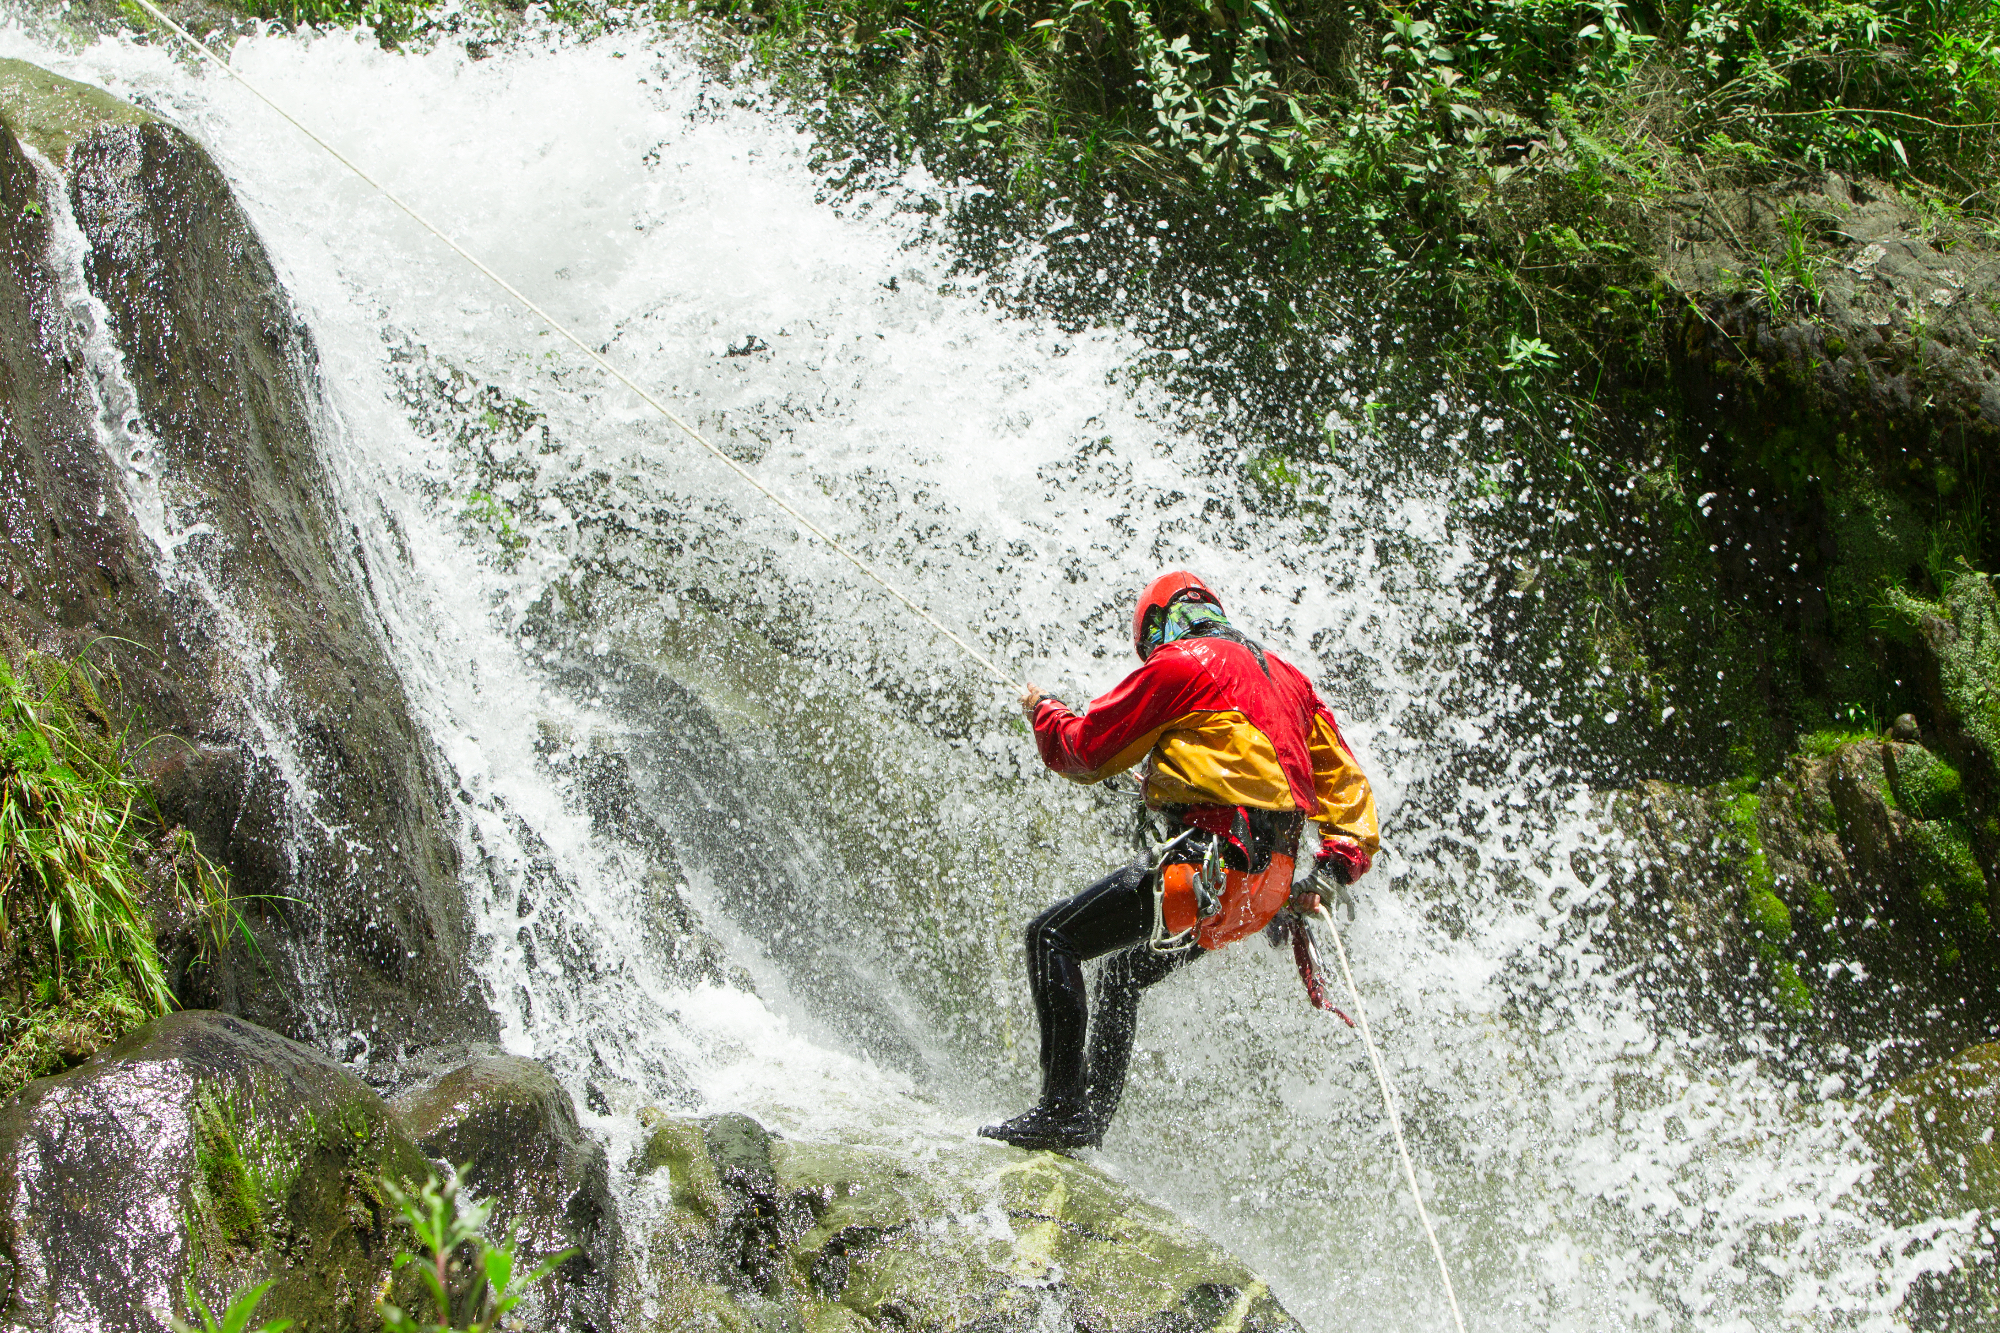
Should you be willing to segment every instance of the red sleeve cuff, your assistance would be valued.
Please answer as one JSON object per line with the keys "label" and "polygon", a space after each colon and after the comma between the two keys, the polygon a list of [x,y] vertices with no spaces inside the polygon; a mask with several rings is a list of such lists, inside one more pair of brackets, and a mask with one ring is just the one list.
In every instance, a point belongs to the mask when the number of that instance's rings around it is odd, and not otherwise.
{"label": "red sleeve cuff", "polygon": [[1351,884],[1368,871],[1372,863],[1372,857],[1359,843],[1347,838],[1330,838],[1324,842],[1317,856],[1317,866],[1343,884]]}

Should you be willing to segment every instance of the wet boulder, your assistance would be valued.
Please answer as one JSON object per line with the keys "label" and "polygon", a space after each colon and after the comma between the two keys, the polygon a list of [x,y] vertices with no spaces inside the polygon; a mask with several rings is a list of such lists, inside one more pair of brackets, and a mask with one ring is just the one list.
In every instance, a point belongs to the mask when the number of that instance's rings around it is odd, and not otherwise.
{"label": "wet boulder", "polygon": [[1694,789],[1652,781],[1607,803],[1612,896],[1602,943],[1663,1005],[1687,1020],[1732,1031],[1742,1020],[1774,1020],[1832,1042],[1857,1045],[1891,1035],[1901,1038],[1897,1059],[1934,1060],[1981,1038],[2000,1017],[2000,940],[1987,870],[1991,839],[1978,821],[1977,796],[1952,760],[1916,741],[1856,739],[1819,754],[1795,756],[1784,772],[1751,789],[1739,783]]}
{"label": "wet boulder", "polygon": [[1861,1124],[1880,1161],[1873,1187],[1876,1195],[1888,1201],[1904,1223],[1959,1215],[1969,1210],[1992,1212],[2000,1209],[2000,1091],[2000,1042],[1968,1048],[1951,1060],[1901,1080],[1874,1102]]}
{"label": "wet boulder", "polygon": [[213,1012],[179,1012],[154,1021],[64,1075],[32,1082],[0,1111],[0,1319],[12,1327],[158,1332],[168,1311],[189,1318],[184,1280],[217,1312],[238,1291],[272,1281],[258,1319],[289,1316],[316,1330],[376,1329],[375,1297],[389,1278],[397,1235],[381,1183],[385,1176],[406,1185],[422,1180],[428,1164],[376,1093],[351,1072],[311,1049],[237,1018]]}
{"label": "wet boulder", "polygon": [[611,1329],[611,1288],[617,1264],[617,1225],[604,1150],[580,1128],[571,1096],[542,1064],[488,1046],[440,1052],[411,1067],[389,1103],[405,1129],[428,1156],[459,1168],[473,1194],[495,1205],[488,1231],[494,1238],[515,1235],[523,1258],[536,1262],[563,1249],[576,1251],[533,1296],[542,1324],[582,1330]]}
{"label": "wet boulder", "polygon": [[696,1326],[768,1330],[1075,1330],[1177,1333],[1211,1329],[1290,1330],[1297,1327],[1260,1279],[1187,1224],[1086,1164],[1048,1153],[1028,1153],[979,1139],[926,1146],[814,1141],[776,1136],[744,1114],[692,1119],[649,1111],[641,1116],[649,1134],[635,1159],[635,1200],[655,1219],[630,1241],[641,1288],[659,1294],[647,1307],[627,1312],[631,1328],[650,1331]]}
{"label": "wet boulder", "polygon": [[228,867],[258,942],[181,981],[184,1002],[232,1011],[344,1057],[392,1055],[418,1043],[493,1036],[494,1023],[465,960],[470,930],[437,759],[414,723],[403,686],[373,628],[369,569],[318,447],[317,351],[216,163],[184,132],[106,94],[15,60],[0,64],[0,432],[0,652],[90,656],[110,704],[132,718],[134,739],[174,738],[140,747],[166,820],[189,828],[210,856]]}

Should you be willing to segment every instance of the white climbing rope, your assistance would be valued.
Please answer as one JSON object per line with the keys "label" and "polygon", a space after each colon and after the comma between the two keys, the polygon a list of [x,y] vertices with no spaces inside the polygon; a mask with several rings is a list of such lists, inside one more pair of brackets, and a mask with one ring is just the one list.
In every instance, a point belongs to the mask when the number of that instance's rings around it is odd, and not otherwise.
{"label": "white climbing rope", "polygon": [[1403,1130],[1400,1109],[1379,1051],[1372,1038],[1363,1002],[1351,972],[1341,935],[1332,915],[1322,901],[1315,913],[1331,933],[1340,967],[1355,1009],[1355,1016],[1391,1125],[1404,1173],[1420,1220],[1436,1259],[1457,1333],[1465,1333],[1465,1324],[1457,1301],[1450,1272],[1434,1228],[1424,1204]]}
{"label": "white climbing rope", "polygon": [[688,423],[446,233],[299,120],[226,61],[216,55],[149,0],[135,0],[143,10],[183,40],[196,53],[234,79],[307,138],[431,234],[573,346],[611,378],[625,386],[707,452],[731,469],[793,520],[905,606],[1002,684],[1017,689],[1027,684],[986,656],[758,479],[749,470],[715,446]]}

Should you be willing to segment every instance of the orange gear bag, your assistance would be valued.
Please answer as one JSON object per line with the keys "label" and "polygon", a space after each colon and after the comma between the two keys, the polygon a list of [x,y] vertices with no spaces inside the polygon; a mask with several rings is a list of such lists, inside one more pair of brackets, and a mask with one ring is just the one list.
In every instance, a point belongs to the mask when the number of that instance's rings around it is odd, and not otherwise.
{"label": "orange gear bag", "polygon": [[[1214,950],[1262,929],[1290,899],[1295,865],[1293,857],[1275,853],[1266,868],[1260,872],[1226,871],[1220,911],[1201,925],[1195,942],[1204,950]],[[1161,868],[1163,926],[1168,935],[1177,936],[1197,926],[1195,880],[1200,871],[1199,865],[1171,864]]]}

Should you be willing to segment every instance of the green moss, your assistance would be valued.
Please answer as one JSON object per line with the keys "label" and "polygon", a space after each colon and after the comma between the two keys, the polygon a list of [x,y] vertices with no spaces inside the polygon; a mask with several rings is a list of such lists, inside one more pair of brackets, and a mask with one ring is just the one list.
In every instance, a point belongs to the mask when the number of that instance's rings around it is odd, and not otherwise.
{"label": "green moss", "polygon": [[1911,876],[1921,901],[1940,918],[1953,924],[1961,938],[1984,938],[1989,928],[1986,882],[1965,829],[1954,820],[1938,820],[1915,823],[1909,833]]}
{"label": "green moss", "polygon": [[1939,682],[1950,710],[1961,725],[1996,762],[2000,762],[2000,603],[1987,576],[1967,570],[1951,576],[1942,605],[1905,597],[1896,603],[1904,622],[1923,635],[1938,658]]}
{"label": "green moss", "polygon": [[1921,820],[1953,819],[1963,811],[1962,781],[1958,771],[1940,757],[1917,745],[1893,747],[1890,768],[1892,791],[1897,807]]}
{"label": "green moss", "polygon": [[1805,909],[1815,925],[1822,927],[1832,924],[1838,917],[1838,906],[1831,894],[1817,884],[1808,884],[1804,890]]}
{"label": "green moss", "polygon": [[1768,889],[1759,887],[1750,889],[1745,896],[1745,915],[1753,932],[1760,942],[1760,949],[1767,947],[1774,949],[1791,939],[1793,928],[1790,910],[1782,899]]}
{"label": "green moss", "polygon": [[1811,992],[1801,977],[1793,960],[1785,957],[1772,961],[1773,993],[1780,1008],[1790,1016],[1801,1017],[1810,1013],[1812,1008]]}
{"label": "green moss", "polygon": [[206,1212],[226,1241],[253,1246],[261,1242],[264,1230],[263,1204],[257,1184],[238,1141],[236,1108],[228,1094],[214,1087],[204,1087],[194,1106],[195,1154],[206,1196]]}
{"label": "green moss", "polygon": [[710,1223],[722,1215],[725,1205],[719,1173],[706,1144],[703,1128],[699,1122],[667,1117],[648,1107],[641,1120],[651,1128],[641,1154],[638,1170],[643,1175],[665,1169],[672,1181],[672,1206]]}
{"label": "green moss", "polygon": [[106,125],[134,125],[154,122],[155,117],[94,87],[64,79],[34,65],[16,60],[0,60],[0,123],[56,163],[64,162],[74,141]]}

